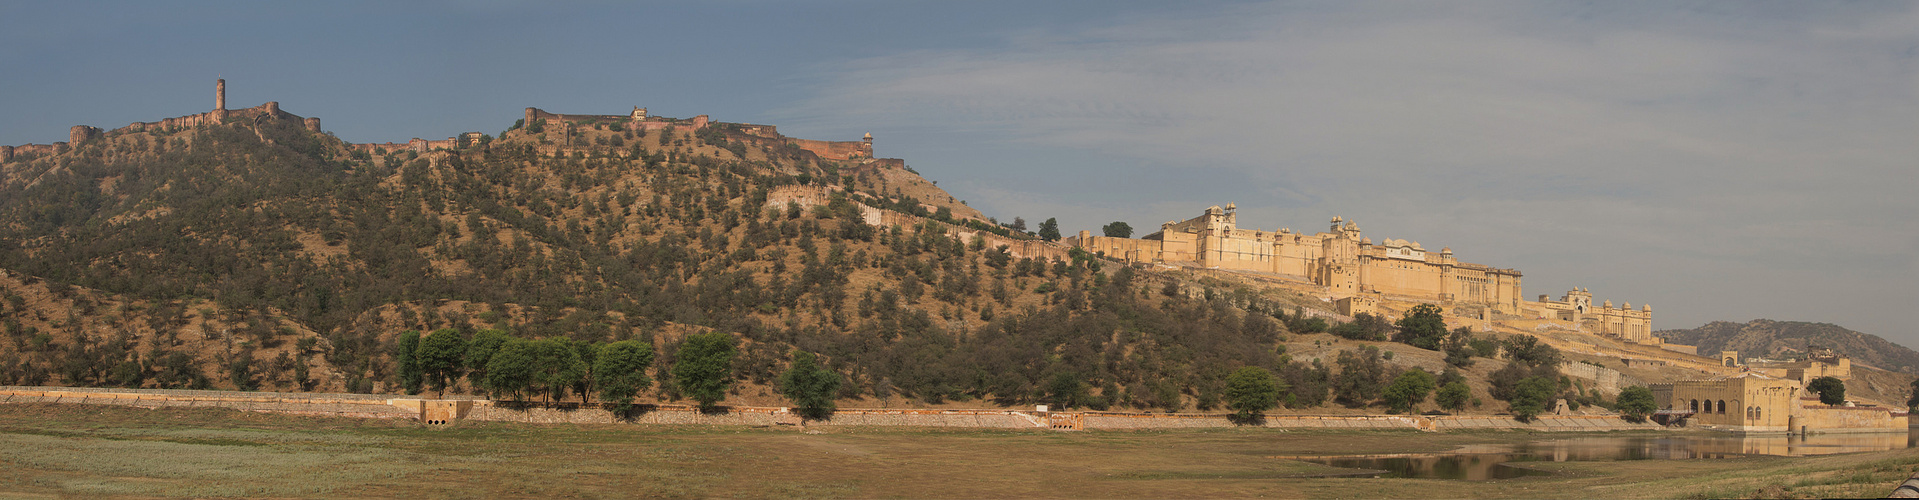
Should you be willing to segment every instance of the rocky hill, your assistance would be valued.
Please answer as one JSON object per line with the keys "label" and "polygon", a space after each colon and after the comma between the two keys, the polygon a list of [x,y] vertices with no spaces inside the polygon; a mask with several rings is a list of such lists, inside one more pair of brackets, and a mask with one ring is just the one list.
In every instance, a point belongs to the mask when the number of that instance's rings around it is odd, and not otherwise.
{"label": "rocky hill", "polygon": [[[483,329],[568,346],[585,359],[602,343],[635,339],[656,345],[653,380],[641,400],[674,401],[681,397],[668,376],[680,343],[691,333],[723,332],[739,343],[728,404],[786,405],[772,386],[796,351],[812,352],[847,380],[839,396],[849,405],[1030,405],[1145,410],[1220,410],[1227,375],[1244,366],[1266,367],[1288,386],[1287,406],[1304,411],[1378,412],[1391,378],[1417,366],[1471,389],[1454,401],[1480,412],[1500,412],[1511,386],[1531,377],[1562,381],[1559,398],[1602,402],[1600,386],[1558,377],[1552,355],[1526,348],[1536,368],[1494,359],[1500,336],[1456,333],[1444,353],[1390,340],[1393,326],[1376,318],[1316,317],[1326,301],[1297,291],[1222,279],[1217,273],[1137,267],[1053,245],[997,225],[896,160],[824,157],[760,126],[689,120],[653,121],[524,119],[496,136],[416,143],[348,144],[291,115],[264,113],[76,134],[71,142],[0,160],[0,384],[398,393],[409,390],[396,361],[405,331],[447,331],[475,339]],[[572,401],[590,392],[591,374],[576,378]],[[474,382],[455,380],[454,393],[483,393]],[[1617,357],[1565,359],[1599,368]],[[1862,351],[1847,351],[1863,363],[1880,364]]]}
{"label": "rocky hill", "polygon": [[1870,334],[1853,331],[1834,324],[1759,319],[1744,323],[1716,321],[1697,328],[1658,331],[1653,334],[1673,343],[1696,345],[1701,354],[1709,354],[1727,350],[1740,352],[1742,356],[1781,359],[1803,356],[1808,346],[1829,347],[1859,363],[1887,370],[1919,374],[1919,352]]}
{"label": "rocky hill", "polygon": [[[583,346],[629,338],[658,345],[655,380],[664,380],[679,340],[689,333],[719,330],[738,339],[736,404],[780,404],[770,386],[795,349],[816,353],[848,378],[842,397],[934,405],[952,401],[1007,405],[1062,400],[1124,408],[1214,408],[1226,373],[1242,365],[1278,367],[1284,321],[1255,300],[1213,293],[1176,274],[1155,275],[1085,256],[1023,254],[962,234],[996,234],[999,241],[1026,244],[1032,237],[994,226],[897,160],[831,159],[725,124],[638,128],[613,123],[517,123],[499,135],[431,151],[347,144],[296,120],[267,117],[114,130],[0,163],[0,383],[400,393],[394,358],[402,331],[501,329],[522,338],[561,339]],[[794,191],[819,193],[804,206],[774,198]],[[645,395],[671,401],[678,396],[669,383]]]}

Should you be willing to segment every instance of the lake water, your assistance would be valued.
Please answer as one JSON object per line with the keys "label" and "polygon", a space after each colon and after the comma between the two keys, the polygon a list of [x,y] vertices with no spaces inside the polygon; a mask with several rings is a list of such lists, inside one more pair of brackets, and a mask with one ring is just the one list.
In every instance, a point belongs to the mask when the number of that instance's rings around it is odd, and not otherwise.
{"label": "lake water", "polygon": [[1699,435],[1665,436],[1587,437],[1547,440],[1513,444],[1471,445],[1446,453],[1292,457],[1282,457],[1354,469],[1353,473],[1335,473],[1328,476],[1422,478],[1477,480],[1503,479],[1550,473],[1523,467],[1528,462],[1544,462],[1683,459],[1712,459],[1755,455],[1802,456],[1890,450],[1914,447],[1919,438],[1917,434],[1880,433],[1876,434],[1822,434],[1810,436],[1773,436]]}

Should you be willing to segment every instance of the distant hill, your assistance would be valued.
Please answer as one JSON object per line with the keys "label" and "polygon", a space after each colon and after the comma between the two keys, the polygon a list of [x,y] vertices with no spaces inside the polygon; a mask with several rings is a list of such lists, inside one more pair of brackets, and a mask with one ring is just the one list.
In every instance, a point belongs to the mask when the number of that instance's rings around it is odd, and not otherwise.
{"label": "distant hill", "polygon": [[1919,372],[1919,352],[1870,334],[1858,332],[1833,324],[1759,319],[1744,323],[1717,321],[1692,329],[1662,330],[1653,333],[1669,342],[1698,346],[1699,352],[1706,355],[1724,350],[1738,351],[1743,356],[1768,356],[1784,352],[1803,352],[1808,345],[1829,347],[1859,363],[1887,370],[1911,373]]}

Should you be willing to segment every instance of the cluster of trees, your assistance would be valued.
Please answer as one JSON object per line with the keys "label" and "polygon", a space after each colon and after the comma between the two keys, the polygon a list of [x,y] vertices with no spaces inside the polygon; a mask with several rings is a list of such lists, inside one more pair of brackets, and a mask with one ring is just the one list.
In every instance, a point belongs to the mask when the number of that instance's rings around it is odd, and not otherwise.
{"label": "cluster of trees", "polygon": [[[424,335],[417,331],[404,331],[396,341],[394,356],[403,388],[412,395],[428,389],[443,394],[464,380],[470,388],[487,392],[496,398],[520,400],[532,395],[548,403],[565,400],[571,393],[587,403],[596,398],[614,413],[625,413],[633,407],[635,399],[655,385],[649,374],[657,357],[652,344],[637,339],[602,343],[576,341],[563,337],[524,339],[496,329],[479,330],[468,335],[450,327]],[[715,332],[685,336],[676,346],[666,381],[667,394],[687,397],[707,409],[716,408],[734,384],[738,340],[730,334]],[[831,413],[843,376],[821,366],[813,353],[795,351],[791,365],[781,378],[781,390],[808,418],[823,418]]]}

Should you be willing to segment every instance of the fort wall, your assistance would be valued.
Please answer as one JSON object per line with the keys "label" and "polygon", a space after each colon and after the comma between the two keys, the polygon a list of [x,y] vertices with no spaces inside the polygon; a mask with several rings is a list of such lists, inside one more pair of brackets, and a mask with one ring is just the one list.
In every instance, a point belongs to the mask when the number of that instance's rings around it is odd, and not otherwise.
{"label": "fort wall", "polygon": [[[862,220],[869,225],[882,228],[897,226],[909,229],[930,222],[943,228],[947,235],[970,243],[974,237],[981,239],[986,248],[1006,247],[1006,252],[1016,258],[1031,258],[1039,260],[1069,260],[1068,247],[1055,243],[1036,240],[1017,239],[890,210],[875,208],[855,201],[861,212]],[[776,188],[769,192],[765,206],[772,208],[784,207],[789,201],[805,208],[828,204],[833,192],[841,189],[837,186],[824,187],[791,185]]]}
{"label": "fort wall", "polygon": [[1569,377],[1583,379],[1592,381],[1595,389],[1608,394],[1617,394],[1622,388],[1637,385],[1645,385],[1644,382],[1613,369],[1584,363],[1570,362],[1559,365],[1559,371]]}
{"label": "fort wall", "polygon": [[872,157],[871,143],[858,141],[824,141],[786,138],[785,140],[804,150],[811,152],[825,159],[844,160]]}
{"label": "fort wall", "polygon": [[8,146],[0,147],[0,162],[11,162],[17,159],[22,160],[31,157],[42,157],[59,153],[66,151],[69,147],[68,142],[56,142],[52,144],[27,144],[16,146]]}

